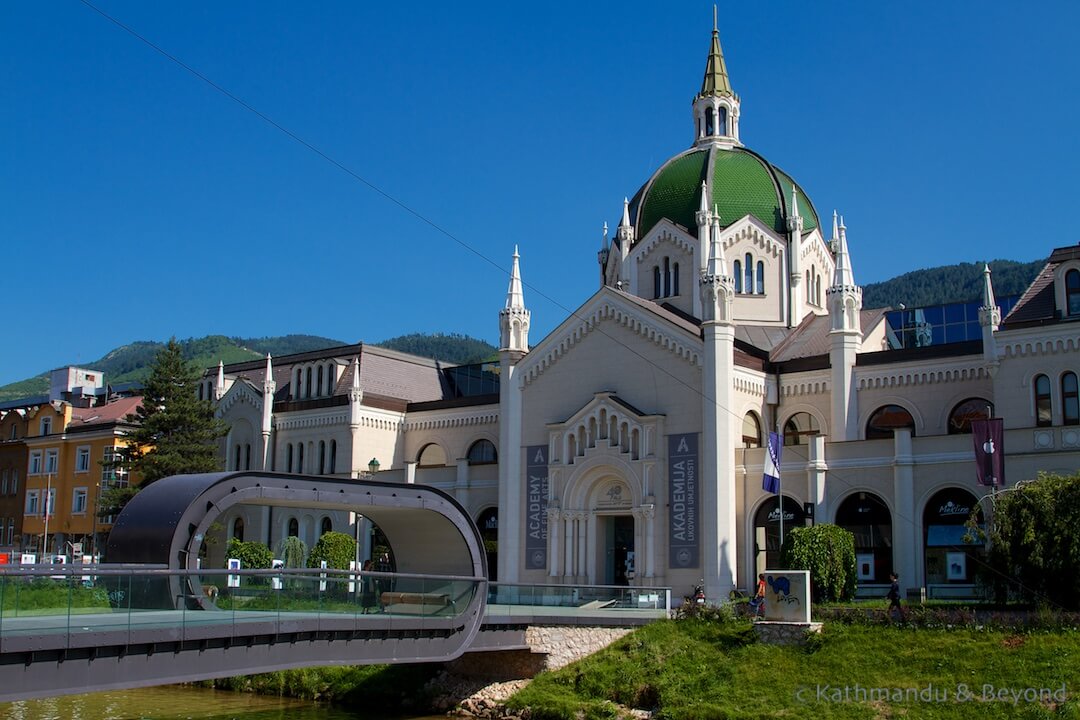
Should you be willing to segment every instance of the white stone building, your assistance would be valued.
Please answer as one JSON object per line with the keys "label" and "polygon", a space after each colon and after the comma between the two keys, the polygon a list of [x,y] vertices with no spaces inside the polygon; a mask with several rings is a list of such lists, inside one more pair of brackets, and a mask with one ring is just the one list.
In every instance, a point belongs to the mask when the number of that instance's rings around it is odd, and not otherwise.
{"label": "white stone building", "polygon": [[[497,570],[500,581],[671,586],[679,597],[702,579],[709,599],[725,599],[731,589],[752,587],[755,573],[777,562],[781,517],[786,526],[831,521],[854,530],[863,591],[883,591],[894,569],[905,586],[948,597],[973,593],[980,552],[960,541],[962,522],[988,491],[976,483],[970,421],[992,414],[1005,421],[1006,485],[1034,477],[1040,471],[1075,472],[1080,465],[1080,412],[1077,405],[1077,373],[1080,369],[1080,245],[1054,250],[1040,276],[1004,317],[986,270],[982,302],[893,313],[863,308],[843,220],[833,213],[828,229],[798,182],[740,142],[740,97],[733,92],[715,28],[704,79],[692,105],[693,145],[662,165],[625,204],[615,238],[602,240],[599,289],[541,342],[531,347],[517,252],[501,322],[499,366],[447,369],[429,361],[360,344],[271,361],[225,367],[206,384],[232,428],[224,449],[228,466],[356,477],[376,457],[380,480],[430,483],[452,492],[498,543]],[[772,428],[784,436],[782,507],[762,487],[765,435]],[[484,392],[463,391],[454,374],[477,378]],[[323,521],[313,517],[298,522],[312,540]],[[290,532],[286,518],[277,518],[271,537]]]}

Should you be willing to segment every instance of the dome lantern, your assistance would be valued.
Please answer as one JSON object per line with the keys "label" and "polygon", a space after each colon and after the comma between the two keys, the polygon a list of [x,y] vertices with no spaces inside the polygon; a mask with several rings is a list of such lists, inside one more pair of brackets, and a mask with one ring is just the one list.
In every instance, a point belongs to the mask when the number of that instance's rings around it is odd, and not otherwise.
{"label": "dome lantern", "polygon": [[714,5],[714,25],[710,50],[700,92],[694,99],[692,104],[695,127],[695,146],[713,144],[728,148],[739,145],[739,128],[740,100],[731,87],[720,43],[717,21],[717,11]]}

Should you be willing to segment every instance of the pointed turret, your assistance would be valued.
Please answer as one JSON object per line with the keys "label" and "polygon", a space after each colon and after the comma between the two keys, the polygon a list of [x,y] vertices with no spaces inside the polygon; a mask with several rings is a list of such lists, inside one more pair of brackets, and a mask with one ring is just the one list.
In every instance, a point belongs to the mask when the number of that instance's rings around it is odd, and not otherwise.
{"label": "pointed turret", "polygon": [[500,313],[501,349],[521,353],[528,352],[528,333],[530,313],[525,307],[520,273],[518,248],[515,246],[512,263],[511,275],[504,308]]}
{"label": "pointed turret", "polygon": [[846,238],[846,228],[843,223],[843,217],[840,218],[838,241],[836,251],[836,260],[833,283],[833,288],[853,287],[855,285],[850,260]]}
{"label": "pointed turret", "polygon": [[740,101],[731,86],[720,42],[715,6],[714,8],[714,23],[710,48],[700,92],[695,97],[693,103],[693,113],[695,120],[695,144],[711,143],[726,147],[739,145],[738,121],[740,110]]}
{"label": "pointed turret", "polygon": [[983,295],[982,304],[979,309],[979,320],[982,331],[984,361],[991,375],[995,374],[999,364],[995,333],[998,329],[1001,321],[1001,310],[996,301],[991,278],[991,271],[988,264],[984,264],[983,277]]}
{"label": "pointed turret", "polygon": [[860,313],[862,306],[862,288],[855,284],[846,237],[846,228],[842,216],[839,220],[833,284],[826,291],[831,328],[830,335],[830,357],[832,389],[832,415],[837,438],[845,441],[858,439],[858,398],[855,389],[854,371],[860,343],[862,339]]}
{"label": "pointed turret", "polygon": [[801,250],[804,221],[799,211],[798,194],[796,186],[792,182],[791,191],[791,198],[786,223],[789,234],[789,242],[788,263],[790,288],[788,314],[788,327],[794,327],[800,322],[805,311],[803,292],[810,294],[810,289],[800,290],[802,279],[802,250]]}
{"label": "pointed turret", "polygon": [[263,387],[262,410],[262,425],[261,429],[262,441],[262,470],[267,471],[272,470],[272,457],[270,451],[272,445],[270,441],[273,425],[273,410],[274,396],[276,392],[276,382],[274,378],[271,354],[267,353]]}
{"label": "pointed turret", "polygon": [[624,203],[622,215],[616,236],[619,246],[618,267],[617,278],[611,278],[611,284],[626,283],[630,275],[629,260],[630,250],[635,238],[635,229],[630,220],[629,199],[624,197]]}
{"label": "pointed turret", "polygon": [[702,266],[704,267],[708,256],[710,239],[709,238],[709,230],[712,215],[710,211],[709,204],[710,195],[707,183],[703,181],[700,188],[700,195],[699,208],[695,215],[697,226],[699,242],[702,256]]}
{"label": "pointed turret", "polygon": [[223,361],[219,361],[219,365],[215,389],[215,399],[219,400],[225,395],[225,379],[223,365]]}
{"label": "pointed turret", "polygon": [[597,255],[600,272],[601,286],[606,285],[607,269],[608,261],[610,252],[610,248],[608,234],[608,226],[606,221],[603,223],[601,248]]}
{"label": "pointed turret", "polygon": [[830,244],[834,252],[839,242],[838,221],[838,215],[836,210],[834,209],[833,215],[832,232],[832,236],[830,240]]}

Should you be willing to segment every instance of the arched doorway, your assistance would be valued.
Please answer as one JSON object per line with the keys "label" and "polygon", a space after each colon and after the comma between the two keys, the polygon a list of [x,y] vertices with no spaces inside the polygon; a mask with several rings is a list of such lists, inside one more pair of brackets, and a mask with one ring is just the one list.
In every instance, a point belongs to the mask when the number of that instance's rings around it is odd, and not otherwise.
{"label": "arched doorway", "polygon": [[925,576],[928,589],[935,585],[961,585],[974,583],[976,565],[984,552],[983,544],[964,542],[965,535],[969,534],[966,524],[973,509],[977,511],[980,527],[983,521],[976,497],[969,491],[959,488],[946,488],[933,495],[927,503],[923,511]]}
{"label": "arched doorway", "polygon": [[[754,522],[755,578],[758,573],[780,568],[780,552],[781,548],[780,527],[780,507],[778,499],[775,495],[763,503],[756,512]],[[800,503],[789,497],[783,496],[783,529],[785,539],[794,527],[805,526],[807,517]]]}
{"label": "arched doorway", "polygon": [[891,513],[882,499],[874,493],[858,492],[846,498],[840,505],[836,514],[835,524],[853,533],[857,565],[857,579],[860,584],[888,583],[890,574],[893,570]]}

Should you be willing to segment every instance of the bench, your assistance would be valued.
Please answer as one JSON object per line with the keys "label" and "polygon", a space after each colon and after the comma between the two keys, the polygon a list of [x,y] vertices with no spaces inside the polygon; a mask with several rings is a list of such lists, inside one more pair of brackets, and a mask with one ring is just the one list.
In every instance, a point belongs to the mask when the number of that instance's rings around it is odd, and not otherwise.
{"label": "bench", "polygon": [[407,614],[433,614],[453,605],[450,596],[446,594],[411,592],[385,591],[380,596],[381,604],[385,612]]}

